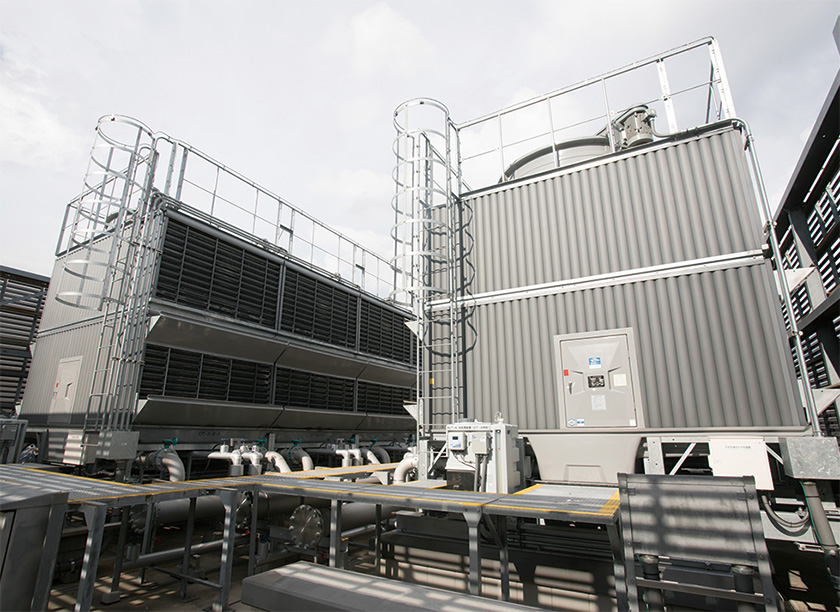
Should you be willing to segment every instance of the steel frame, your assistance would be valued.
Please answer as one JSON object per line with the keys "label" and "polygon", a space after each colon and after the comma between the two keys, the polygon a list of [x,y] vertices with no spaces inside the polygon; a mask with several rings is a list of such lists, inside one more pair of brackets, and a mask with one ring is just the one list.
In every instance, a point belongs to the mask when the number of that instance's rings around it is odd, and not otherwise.
{"label": "steel frame", "polygon": [[[84,514],[88,531],[82,575],[77,595],[76,612],[86,612],[91,606],[106,514],[109,508],[122,508],[174,499],[192,499],[205,495],[220,495],[225,506],[225,522],[219,583],[213,583],[188,576],[185,567],[174,575],[182,579],[182,593],[186,582],[194,582],[220,590],[212,609],[217,612],[227,609],[235,538],[235,514],[238,498],[244,492],[258,493],[263,490],[292,496],[329,500],[331,505],[330,567],[344,567],[345,555],[340,538],[342,504],[349,502],[364,502],[380,507],[386,504],[463,515],[469,526],[470,552],[470,592],[478,595],[481,579],[479,523],[510,517],[535,518],[601,525],[608,532],[617,580],[622,575],[623,554],[618,528],[618,491],[610,487],[581,487],[581,497],[518,494],[512,495],[429,489],[408,485],[379,486],[340,481],[323,481],[318,478],[372,470],[370,466],[285,474],[276,473],[251,477],[236,477],[145,485],[111,483],[17,466],[0,466],[0,482],[37,483],[44,490],[68,491],[68,511],[79,511]],[[508,553],[502,529],[497,529],[503,584],[509,584]],[[112,580],[111,592],[118,592],[121,563],[117,563]],[[254,552],[256,530],[252,529],[249,551]],[[249,556],[249,573],[255,569],[253,555]],[[623,609],[627,603],[620,596],[618,606]],[[257,512],[252,509],[252,524],[256,524]],[[393,464],[386,464],[379,469],[393,469]],[[377,557],[381,543],[380,537],[377,542]],[[188,559],[188,543],[183,556]]]}

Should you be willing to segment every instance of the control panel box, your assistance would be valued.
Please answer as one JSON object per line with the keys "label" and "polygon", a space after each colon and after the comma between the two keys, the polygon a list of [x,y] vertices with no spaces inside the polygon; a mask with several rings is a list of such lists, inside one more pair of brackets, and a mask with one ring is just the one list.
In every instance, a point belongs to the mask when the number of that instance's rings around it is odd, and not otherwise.
{"label": "control panel box", "polygon": [[644,427],[644,416],[641,405],[637,362],[632,328],[610,330],[554,336],[556,375],[561,428],[569,430],[589,430],[593,429],[612,430],[640,429]]}
{"label": "control panel box", "polygon": [[446,434],[447,444],[447,461],[446,465],[447,481],[450,487],[460,489],[500,493],[511,493],[521,488],[524,484],[523,470],[524,460],[524,443],[518,434],[518,426],[503,423],[466,422],[448,425]]}

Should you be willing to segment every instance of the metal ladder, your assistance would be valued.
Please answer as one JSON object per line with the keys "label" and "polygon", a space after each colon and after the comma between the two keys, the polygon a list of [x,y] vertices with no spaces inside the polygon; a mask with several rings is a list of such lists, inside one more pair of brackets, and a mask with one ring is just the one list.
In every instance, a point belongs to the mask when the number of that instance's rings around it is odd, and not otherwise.
{"label": "metal ladder", "polygon": [[151,189],[156,159],[155,138],[146,126],[129,118],[107,115],[100,120],[86,178],[84,194],[70,205],[59,245],[66,244],[66,255],[56,299],[65,305],[99,312],[99,330],[90,394],[86,407],[84,422],[85,431],[121,430],[130,429],[133,417],[147,325],[148,306],[162,221],[161,211]]}
{"label": "metal ladder", "polygon": [[[410,306],[415,316],[411,326],[417,338],[417,437],[420,473],[426,474],[432,465],[432,442],[436,433],[441,433],[446,423],[457,421],[461,416],[461,372],[463,353],[457,328],[459,321],[456,301],[458,284],[456,210],[460,180],[457,164],[452,163],[452,125],[447,108],[439,102],[429,99],[415,99],[404,103],[394,112],[394,123],[397,133],[394,148],[396,163],[393,174],[396,184],[396,193],[391,203],[396,215],[392,233],[396,245],[393,265],[395,272],[393,299]],[[443,126],[434,130],[431,125]]]}

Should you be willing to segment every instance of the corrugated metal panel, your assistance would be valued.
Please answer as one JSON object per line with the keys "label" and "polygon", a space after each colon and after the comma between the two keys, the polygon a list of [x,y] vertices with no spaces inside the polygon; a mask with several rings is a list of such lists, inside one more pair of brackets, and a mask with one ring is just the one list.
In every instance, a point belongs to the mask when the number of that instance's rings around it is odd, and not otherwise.
{"label": "corrugated metal panel", "polygon": [[474,294],[715,256],[761,248],[762,240],[758,209],[750,183],[739,131],[728,130],[607,162],[585,169],[478,194],[466,200],[474,216],[468,230],[475,245],[467,255],[475,267],[475,280],[468,290]]}
{"label": "corrugated metal panel", "polygon": [[[75,307],[61,303],[55,300],[56,294],[60,291],[99,292],[102,284],[88,280],[83,283],[74,277],[64,272],[64,265],[66,261],[85,256],[89,251],[76,250],[62,255],[56,261],[52,275],[53,282],[50,283],[40,327],[41,332],[45,332],[57,327],[69,324],[81,322],[100,316],[100,312],[92,309]],[[104,252],[109,251],[114,238],[102,238],[95,242],[96,250],[90,252],[96,256],[95,261],[102,266],[92,266],[89,272],[92,275],[102,275],[104,266],[107,262],[107,256]],[[92,304],[96,301],[86,297],[82,302],[83,306]]]}
{"label": "corrugated metal panel", "polygon": [[554,335],[629,327],[636,331],[643,406],[647,427],[671,429],[804,426],[803,412],[795,409],[792,364],[785,357],[781,317],[771,301],[769,264],[752,266],[480,306],[474,310],[473,320],[477,330],[475,348],[467,356],[466,392],[469,398],[468,417],[490,422],[498,411],[522,430],[557,429],[559,415],[552,339]]}
{"label": "corrugated metal panel", "polygon": [[[652,429],[801,427],[806,423],[794,395],[795,378],[769,264],[743,258],[714,271],[694,269],[672,277],[630,281],[624,284],[518,299],[498,300],[467,308],[464,398],[467,417],[488,421],[498,412],[524,430],[549,430],[559,428],[552,336],[630,327],[635,331],[646,425]],[[464,203],[473,220],[462,232],[464,277],[476,276],[465,292],[466,296],[754,251],[763,247],[760,220],[739,132],[729,129],[621,155],[590,166],[469,194]]]}
{"label": "corrugated metal panel", "polygon": [[12,411],[22,398],[31,362],[30,344],[33,340],[39,326],[45,300],[45,292],[49,283],[48,278],[0,266],[0,409]]}
{"label": "corrugated metal panel", "polygon": [[[50,410],[60,361],[65,358],[83,356],[72,411],[72,424],[81,424],[87,405],[92,379],[94,363],[99,342],[100,326],[98,321],[91,324],[78,326],[40,336],[36,344],[29,378],[22,406],[22,417],[42,424]],[[63,424],[68,422],[63,415],[53,415],[51,419]]]}

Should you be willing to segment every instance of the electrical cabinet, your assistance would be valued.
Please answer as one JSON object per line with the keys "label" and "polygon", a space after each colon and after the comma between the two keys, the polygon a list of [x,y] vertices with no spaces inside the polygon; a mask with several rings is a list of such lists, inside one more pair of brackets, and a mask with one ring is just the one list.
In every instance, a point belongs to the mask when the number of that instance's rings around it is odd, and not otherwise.
{"label": "electrical cabinet", "polygon": [[591,429],[640,428],[644,426],[640,400],[634,341],[632,329],[626,328],[579,334],[558,335],[554,337],[561,427],[570,430]]}
{"label": "electrical cabinet", "polygon": [[446,468],[448,485],[453,488],[498,493],[511,493],[521,488],[523,484],[524,443],[519,436],[517,426],[498,422],[491,423],[479,422],[466,422],[447,425],[447,459]]}

